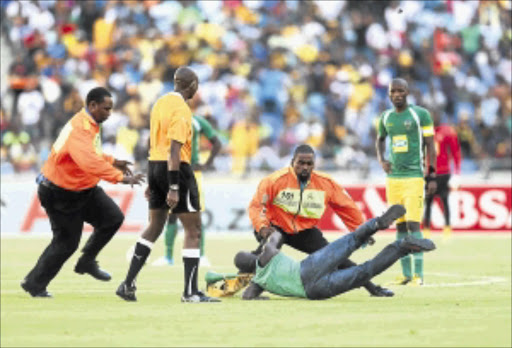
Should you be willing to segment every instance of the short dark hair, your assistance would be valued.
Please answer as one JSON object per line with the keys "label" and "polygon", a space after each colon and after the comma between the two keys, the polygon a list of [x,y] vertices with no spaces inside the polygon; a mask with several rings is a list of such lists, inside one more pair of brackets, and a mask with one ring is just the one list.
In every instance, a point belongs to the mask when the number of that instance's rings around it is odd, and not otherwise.
{"label": "short dark hair", "polygon": [[112,97],[111,93],[105,88],[103,87],[96,87],[89,91],[86,98],[86,106],[90,104],[93,100],[94,101],[98,103],[102,103],[104,101],[105,97]]}
{"label": "short dark hair", "polygon": [[294,158],[299,154],[311,154],[315,155],[315,153],[313,149],[310,145],[304,144],[300,145],[294,150],[293,157]]}
{"label": "short dark hair", "polygon": [[234,261],[235,265],[239,270],[240,272],[245,273],[255,273],[256,269],[256,264],[258,257],[255,255],[249,252],[245,251],[239,251],[235,256]]}

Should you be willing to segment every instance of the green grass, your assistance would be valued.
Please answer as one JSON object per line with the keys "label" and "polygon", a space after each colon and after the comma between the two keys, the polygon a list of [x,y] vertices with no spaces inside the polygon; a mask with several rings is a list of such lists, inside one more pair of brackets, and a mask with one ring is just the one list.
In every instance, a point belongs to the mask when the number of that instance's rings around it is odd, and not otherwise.
{"label": "green grass", "polygon": [[[19,286],[20,281],[34,264],[50,238],[1,238],[1,346],[43,347],[48,346],[110,346],[195,346],[403,346],[411,347],[442,346],[473,347],[511,346],[511,237],[509,233],[489,236],[475,235],[456,236],[446,244],[435,234],[438,250],[424,256],[427,287],[392,287],[396,294],[393,298],[372,298],[364,290],[358,289],[326,301],[314,301],[274,297],[269,301],[244,302],[238,297],[224,299],[223,303],[203,304],[181,304],[180,297],[183,286],[183,270],[181,263],[173,267],[145,266],[138,279],[138,303],[126,303],[113,293],[127,271],[126,251],[138,236],[116,237],[99,256],[100,265],[113,273],[113,280],[104,284],[90,277],[74,274],[73,268],[79,254],[75,253],[50,285],[48,290],[54,294],[54,299],[32,299]],[[240,249],[249,250],[255,245],[249,233],[242,237],[212,235],[207,241],[208,255],[215,271],[233,272],[232,257]],[[354,253],[353,260],[360,262],[372,256],[394,238],[392,234],[378,235],[376,245]],[[375,279],[377,283],[384,284],[394,279],[401,271],[398,263]],[[153,252],[151,261],[163,254],[163,241],[159,240]],[[200,268],[200,286],[204,287],[205,268]],[[287,253],[298,259],[303,255],[285,247]],[[176,244],[182,244],[181,233]]]}

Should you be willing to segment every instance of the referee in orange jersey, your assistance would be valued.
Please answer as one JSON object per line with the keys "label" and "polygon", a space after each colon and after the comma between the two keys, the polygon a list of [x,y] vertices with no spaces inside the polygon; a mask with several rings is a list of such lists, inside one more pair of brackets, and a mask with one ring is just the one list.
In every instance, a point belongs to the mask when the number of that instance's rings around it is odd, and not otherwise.
{"label": "referee in orange jersey", "polygon": [[118,287],[116,294],[127,301],[136,301],[135,290],[136,292],[135,280],[150,253],[154,243],[162,232],[170,211],[178,216],[185,230],[185,238],[182,253],[184,268],[184,290],[181,302],[219,302],[220,300],[206,296],[198,289],[198,282],[197,278],[200,254],[201,222],[199,193],[197,183],[190,164],[192,149],[192,113],[186,101],[192,98],[198,89],[198,77],[189,67],[181,67],[176,70],[174,77],[174,91],[161,96],[152,107],[150,118],[150,145],[148,171],[148,188],[145,193],[149,203],[149,225],[138,240],[135,246],[130,266],[125,279]]}
{"label": "referee in orange jersey", "polygon": [[71,118],[63,128],[52,147],[50,155],[37,178],[39,199],[49,217],[53,234],[52,241],[44,251],[34,267],[21,283],[22,288],[34,297],[52,297],[46,287],[57,274],[65,262],[78,247],[84,223],[88,221],[95,229],[82,250],[82,254],[75,267],[75,272],[81,274],[87,273],[99,280],[107,281],[111,279],[110,275],[99,268],[96,257],[117,231],[123,222],[124,215],[112,199],[97,184],[102,179],[113,183],[136,184],[143,182],[143,174],[133,175],[129,168],[130,162],[115,159],[101,152],[100,124],[110,116],[113,104],[111,94],[104,87],[98,87],[91,90],[86,97],[86,106]]}

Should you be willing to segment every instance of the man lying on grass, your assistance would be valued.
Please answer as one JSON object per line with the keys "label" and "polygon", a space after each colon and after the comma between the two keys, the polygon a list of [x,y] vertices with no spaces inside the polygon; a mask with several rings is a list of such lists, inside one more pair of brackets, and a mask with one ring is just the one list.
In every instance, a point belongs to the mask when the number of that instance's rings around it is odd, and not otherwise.
{"label": "man lying on grass", "polygon": [[399,241],[395,241],[387,246],[372,259],[362,264],[341,270],[336,267],[346,259],[375,233],[379,230],[387,229],[395,220],[405,214],[405,208],[401,205],[393,205],[381,216],[370,220],[360,226],[354,231],[338,239],[332,243],[315,252],[300,262],[294,260],[285,255],[279,249],[282,243],[281,233],[275,232],[268,237],[261,254],[257,255],[244,251],[237,253],[235,257],[235,264],[241,273],[255,273],[249,285],[242,295],[243,300],[264,299],[269,298],[260,296],[263,291],[282,296],[306,298],[314,300],[330,298],[358,287],[362,285],[391,266],[402,257],[410,253],[435,250],[435,245],[430,239],[417,239],[409,236]]}

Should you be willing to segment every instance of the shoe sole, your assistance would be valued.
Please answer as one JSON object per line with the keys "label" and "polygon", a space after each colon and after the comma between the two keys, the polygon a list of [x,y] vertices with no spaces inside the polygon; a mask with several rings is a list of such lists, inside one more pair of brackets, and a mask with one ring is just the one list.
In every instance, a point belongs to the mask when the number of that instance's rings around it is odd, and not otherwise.
{"label": "shoe sole", "polygon": [[35,294],[31,291],[28,288],[24,282],[21,282],[20,285],[24,291],[28,293],[31,297],[36,298],[53,298],[53,297],[50,293],[46,292],[45,293],[44,295],[41,295],[41,293],[37,293]]}
{"label": "shoe sole", "polygon": [[402,216],[406,213],[406,209],[401,205],[392,205],[379,219],[379,225],[389,227],[394,221]]}
{"label": "shoe sole", "polygon": [[436,249],[435,245],[432,241],[428,239],[424,239],[408,238],[406,236],[406,238],[401,246],[407,249],[413,250],[414,252],[425,251],[431,251]]}
{"label": "shoe sole", "polygon": [[116,295],[123,299],[124,300],[128,302],[136,302],[137,300],[136,298],[132,298],[128,297],[121,293],[116,291]]}
{"label": "shoe sole", "polygon": [[112,279],[110,275],[108,278],[106,278],[96,277],[96,276],[87,271],[79,271],[75,269],[75,273],[82,275],[84,274],[88,274],[95,279],[102,281],[110,281]]}

